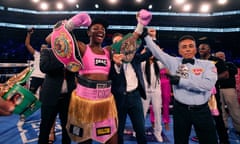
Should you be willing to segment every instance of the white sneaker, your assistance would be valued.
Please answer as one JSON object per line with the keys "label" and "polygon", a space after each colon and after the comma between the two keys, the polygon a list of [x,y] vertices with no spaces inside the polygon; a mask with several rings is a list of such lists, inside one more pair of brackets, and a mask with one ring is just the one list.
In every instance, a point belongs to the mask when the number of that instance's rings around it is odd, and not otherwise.
{"label": "white sneaker", "polygon": [[154,133],[154,135],[158,142],[163,142],[163,138],[162,138],[161,134]]}
{"label": "white sneaker", "polygon": [[135,137],[136,137],[136,133],[137,132],[133,131],[132,136]]}

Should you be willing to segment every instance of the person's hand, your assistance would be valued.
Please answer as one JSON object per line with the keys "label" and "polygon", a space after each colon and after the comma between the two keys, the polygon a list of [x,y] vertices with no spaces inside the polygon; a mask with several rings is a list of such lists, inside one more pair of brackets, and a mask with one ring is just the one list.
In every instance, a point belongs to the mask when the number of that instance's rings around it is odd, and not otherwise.
{"label": "person's hand", "polygon": [[29,28],[27,31],[27,33],[31,35],[32,34],[34,33],[34,29],[33,28]]}
{"label": "person's hand", "polygon": [[1,117],[3,115],[11,115],[15,107],[15,106],[11,101],[7,101],[2,98],[1,96],[0,99],[0,113]]}
{"label": "person's hand", "polygon": [[152,18],[152,14],[148,11],[144,9],[141,9],[137,14],[136,16],[137,18],[138,23],[140,23],[144,26],[147,26],[148,25]]}
{"label": "person's hand", "polygon": [[147,47],[143,48],[143,50],[139,53],[143,54],[147,51],[146,48]]}
{"label": "person's hand", "polygon": [[88,13],[83,12],[79,13],[68,20],[65,26],[66,27],[68,31],[72,31],[72,30],[81,26],[90,26],[91,24],[91,17],[87,14]]}
{"label": "person's hand", "polygon": [[169,79],[171,84],[176,85],[178,85],[180,80],[180,76],[168,74],[167,75]]}
{"label": "person's hand", "polygon": [[136,28],[135,31],[138,35],[141,35],[143,31],[144,26],[147,26],[151,20],[152,18],[152,14],[148,11],[144,9],[141,9],[137,14],[136,16],[138,23]]}
{"label": "person's hand", "polygon": [[214,95],[217,93],[215,86],[211,89],[211,94]]}
{"label": "person's hand", "polygon": [[156,40],[156,30],[153,28],[148,28],[148,34],[151,38],[152,37],[153,40]]}
{"label": "person's hand", "polygon": [[122,64],[122,61],[124,58],[125,57],[124,54],[113,54],[113,60],[115,63],[116,64],[119,66]]}

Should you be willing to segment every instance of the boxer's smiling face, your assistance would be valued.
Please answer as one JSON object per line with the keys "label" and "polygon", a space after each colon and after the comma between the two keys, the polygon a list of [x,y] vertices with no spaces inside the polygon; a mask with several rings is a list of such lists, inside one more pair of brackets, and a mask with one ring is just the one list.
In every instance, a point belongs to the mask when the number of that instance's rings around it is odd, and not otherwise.
{"label": "boxer's smiling face", "polygon": [[88,36],[89,36],[91,41],[94,42],[98,43],[102,43],[105,37],[105,29],[103,25],[101,24],[96,24],[92,25],[90,29],[88,31]]}

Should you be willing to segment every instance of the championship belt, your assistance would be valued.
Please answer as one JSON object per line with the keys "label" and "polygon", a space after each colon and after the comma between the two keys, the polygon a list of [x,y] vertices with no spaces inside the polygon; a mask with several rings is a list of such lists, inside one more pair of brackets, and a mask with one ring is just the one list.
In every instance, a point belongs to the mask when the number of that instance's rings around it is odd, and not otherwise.
{"label": "championship belt", "polygon": [[33,68],[28,67],[24,69],[24,70],[17,74],[9,78],[4,84],[0,85],[0,96],[2,96],[6,94],[15,84],[21,84],[27,81],[31,75],[33,71]]}
{"label": "championship belt", "polygon": [[137,49],[141,44],[141,40],[140,39],[136,40],[133,37],[132,33],[129,33],[123,37],[120,41],[111,45],[112,49],[113,49],[113,53],[123,54],[125,55],[125,59],[124,57],[123,62],[127,62],[125,63],[131,62],[134,57],[135,54]]}
{"label": "championship belt", "polygon": [[28,90],[22,86],[19,84],[21,84],[27,81],[31,75],[33,71],[33,69],[28,67],[21,72],[13,76],[6,82],[0,87],[1,92],[0,96],[2,96],[4,100],[10,101],[15,105],[15,109],[14,109],[13,113],[23,115],[26,117],[30,116],[33,113],[40,108],[41,104],[39,100],[35,97],[33,93],[32,93]]}
{"label": "championship belt", "polygon": [[76,72],[83,67],[82,61],[81,59],[81,55],[77,44],[75,43],[76,41],[75,37],[69,33],[67,29],[65,27],[65,23],[67,23],[63,21],[63,22],[57,24],[54,29],[52,33],[51,40],[51,46],[56,57],[59,61],[65,65],[68,70],[72,72]]}
{"label": "championship belt", "polygon": [[35,97],[33,93],[32,93],[28,90],[22,86],[18,84],[15,84],[3,97],[4,100],[10,101],[15,104],[15,108],[13,112],[13,113],[21,115],[24,115],[24,117],[28,117],[29,116],[39,109],[41,105],[41,102]]}

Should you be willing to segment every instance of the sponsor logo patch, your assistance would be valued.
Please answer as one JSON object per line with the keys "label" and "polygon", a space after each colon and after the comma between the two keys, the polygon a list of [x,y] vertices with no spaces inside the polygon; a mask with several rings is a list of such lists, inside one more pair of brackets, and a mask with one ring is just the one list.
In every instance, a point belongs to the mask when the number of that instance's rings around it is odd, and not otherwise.
{"label": "sponsor logo patch", "polygon": [[83,135],[83,128],[78,127],[73,125],[70,125],[70,133],[77,136],[82,137]]}
{"label": "sponsor logo patch", "polygon": [[204,70],[201,68],[193,68],[192,71],[195,75],[199,75],[203,73]]}
{"label": "sponsor logo patch", "polygon": [[108,60],[104,59],[95,58],[95,65],[98,66],[107,66],[107,61]]}
{"label": "sponsor logo patch", "polygon": [[107,135],[111,134],[111,128],[109,127],[99,127],[101,128],[97,128],[96,131],[97,136]]}

